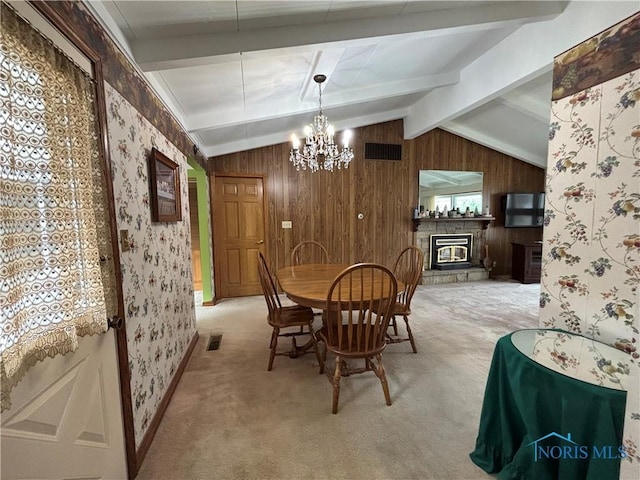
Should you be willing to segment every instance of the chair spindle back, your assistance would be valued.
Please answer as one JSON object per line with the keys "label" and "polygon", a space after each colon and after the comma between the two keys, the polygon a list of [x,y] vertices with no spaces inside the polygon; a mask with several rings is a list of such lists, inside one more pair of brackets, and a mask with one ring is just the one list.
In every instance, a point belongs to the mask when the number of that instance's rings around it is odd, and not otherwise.
{"label": "chair spindle back", "polygon": [[310,240],[299,242],[296,246],[295,246],[291,254],[291,264],[294,265],[318,263],[321,264],[325,264],[329,263],[329,259],[328,252],[322,244],[316,241]]}
{"label": "chair spindle back", "polygon": [[269,270],[265,259],[262,253],[258,252],[258,265],[259,277],[264,296],[269,310],[269,323],[275,322],[279,309],[282,308],[281,302],[277,292],[276,284]]}
{"label": "chair spindle back", "polygon": [[343,356],[373,354],[383,350],[386,343],[386,332],[396,300],[397,282],[392,272],[384,266],[370,263],[361,263],[349,267],[338,275],[331,286],[328,293],[325,319],[327,323],[327,342]]}
{"label": "chair spindle back", "polygon": [[423,252],[418,247],[411,246],[404,249],[399,255],[394,266],[393,273],[398,280],[405,284],[405,288],[398,296],[398,302],[404,304],[409,307],[414,294],[422,274],[424,258]]}

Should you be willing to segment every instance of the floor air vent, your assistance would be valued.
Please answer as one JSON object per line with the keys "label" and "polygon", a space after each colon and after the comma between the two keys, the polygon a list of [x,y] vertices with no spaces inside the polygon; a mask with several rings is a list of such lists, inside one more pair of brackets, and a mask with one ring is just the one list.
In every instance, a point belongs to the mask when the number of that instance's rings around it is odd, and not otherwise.
{"label": "floor air vent", "polygon": [[209,351],[218,350],[220,346],[222,335],[221,334],[219,335],[211,335],[209,338],[207,347],[207,351]]}
{"label": "floor air vent", "polygon": [[373,143],[365,142],[365,159],[370,160],[385,160],[400,161],[402,158],[402,144],[391,144]]}

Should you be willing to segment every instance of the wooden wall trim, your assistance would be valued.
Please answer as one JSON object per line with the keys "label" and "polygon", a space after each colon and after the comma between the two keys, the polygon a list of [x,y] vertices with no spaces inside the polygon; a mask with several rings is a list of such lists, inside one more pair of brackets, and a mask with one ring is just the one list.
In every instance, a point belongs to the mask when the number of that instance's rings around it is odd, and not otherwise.
{"label": "wooden wall trim", "polygon": [[142,465],[144,459],[150,447],[162,419],[174,393],[194,350],[200,335],[196,332],[192,338],[187,350],[180,363],[162,399],[136,452],[136,465],[134,479]]}
{"label": "wooden wall trim", "polygon": [[215,181],[216,173],[210,170],[209,175],[209,189],[210,221],[212,232],[212,251],[213,277],[214,299],[213,297],[214,306],[220,291],[220,279],[218,274],[219,268],[219,259],[217,254],[216,256],[216,241],[215,239],[216,235],[214,210],[215,188]]}

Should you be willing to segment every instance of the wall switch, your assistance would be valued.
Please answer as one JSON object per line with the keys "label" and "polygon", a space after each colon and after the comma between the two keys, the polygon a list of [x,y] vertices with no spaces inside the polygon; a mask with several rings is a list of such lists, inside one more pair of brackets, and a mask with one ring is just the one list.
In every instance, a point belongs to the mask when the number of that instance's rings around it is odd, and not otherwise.
{"label": "wall switch", "polygon": [[285,229],[291,229],[292,227],[292,222],[290,221],[282,221],[282,228]]}
{"label": "wall switch", "polygon": [[130,250],[130,246],[128,230],[121,230],[120,232],[120,236],[121,248],[122,252],[126,252]]}

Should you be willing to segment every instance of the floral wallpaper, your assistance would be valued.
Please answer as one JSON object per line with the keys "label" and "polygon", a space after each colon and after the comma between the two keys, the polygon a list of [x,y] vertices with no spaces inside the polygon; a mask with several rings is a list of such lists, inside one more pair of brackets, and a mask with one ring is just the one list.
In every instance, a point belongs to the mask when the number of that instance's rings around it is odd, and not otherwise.
{"label": "floral wallpaper", "polygon": [[639,342],[640,313],[638,288],[640,281],[640,70],[635,70],[553,102],[549,135],[550,140],[546,184],[545,226],[543,237],[543,265],[540,302],[540,326],[578,333],[616,347],[627,354],[630,379],[627,383],[627,410],[625,419],[624,444],[629,455],[621,464],[621,478],[640,478],[640,355]]}
{"label": "floral wallpaper", "polygon": [[[540,330],[535,332],[531,357],[541,364],[550,369],[593,384],[624,391],[629,388],[630,360],[628,353],[624,351],[580,335],[574,335],[559,331]],[[516,332],[514,337],[520,333]]]}
{"label": "floral wallpaper", "polygon": [[[125,229],[129,232],[129,251],[120,252],[124,297],[136,447],[138,447],[168,387],[196,332],[191,266],[189,211],[186,157],[109,84],[105,84],[109,140],[118,231]],[[149,199],[148,158],[153,146],[179,165],[182,213],[182,221],[170,223],[152,223]]]}

